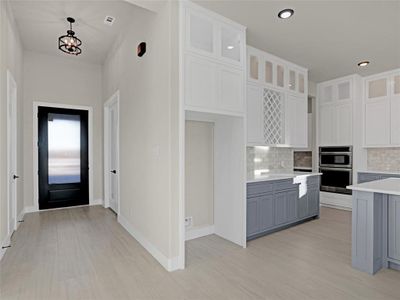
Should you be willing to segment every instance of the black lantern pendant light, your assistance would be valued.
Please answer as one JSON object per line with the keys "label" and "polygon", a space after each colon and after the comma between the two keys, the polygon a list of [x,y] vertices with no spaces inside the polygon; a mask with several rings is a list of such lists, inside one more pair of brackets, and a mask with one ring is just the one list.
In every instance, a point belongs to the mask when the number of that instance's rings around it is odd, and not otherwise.
{"label": "black lantern pendant light", "polygon": [[72,25],[75,21],[75,19],[71,17],[68,17],[67,20],[70,24],[70,28],[67,32],[67,35],[60,36],[58,40],[59,44],[59,49],[64,52],[73,55],[77,55],[81,54],[82,51],[80,47],[82,44],[81,40],[75,36],[75,32],[72,29]]}

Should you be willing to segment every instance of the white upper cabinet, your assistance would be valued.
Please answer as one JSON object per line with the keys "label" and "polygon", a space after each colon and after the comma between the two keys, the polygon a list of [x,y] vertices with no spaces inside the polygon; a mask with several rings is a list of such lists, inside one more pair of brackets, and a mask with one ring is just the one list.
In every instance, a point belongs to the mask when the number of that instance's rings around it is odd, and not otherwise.
{"label": "white upper cabinet", "polygon": [[248,145],[255,145],[284,146],[290,147],[303,148],[308,147],[308,114],[307,107],[308,85],[308,79],[307,70],[301,67],[260,50],[247,46],[247,111]]}
{"label": "white upper cabinet", "polygon": [[212,19],[207,17],[202,14],[198,14],[194,12],[187,12],[187,19],[188,27],[187,36],[188,48],[194,51],[198,51],[207,54],[212,55],[216,52],[215,41],[216,37],[215,34],[216,30],[215,27],[216,27]]}
{"label": "white upper cabinet", "polygon": [[252,116],[251,118],[247,117],[247,140],[249,145],[265,145],[264,136],[264,119],[263,96],[263,88],[259,86],[253,85],[247,85],[247,116]]}
{"label": "white upper cabinet", "polygon": [[285,116],[286,122],[285,133],[285,143],[293,147],[300,148],[308,148],[308,108],[307,110],[308,101],[304,97],[298,96],[292,94],[288,94],[286,101],[285,108]]}
{"label": "white upper cabinet", "polygon": [[185,110],[244,116],[245,112],[245,27],[215,13],[200,7],[190,2],[182,2],[182,32],[184,60],[184,88]]}
{"label": "white upper cabinet", "polygon": [[364,147],[387,147],[400,146],[400,69],[371,76],[365,78],[364,83],[365,88],[364,97]]}
{"label": "white upper cabinet", "polygon": [[359,77],[354,75],[341,78],[325,82],[318,84],[317,90],[318,116],[318,146],[348,146],[353,145],[353,106],[355,95],[355,88],[356,81],[359,81]]}

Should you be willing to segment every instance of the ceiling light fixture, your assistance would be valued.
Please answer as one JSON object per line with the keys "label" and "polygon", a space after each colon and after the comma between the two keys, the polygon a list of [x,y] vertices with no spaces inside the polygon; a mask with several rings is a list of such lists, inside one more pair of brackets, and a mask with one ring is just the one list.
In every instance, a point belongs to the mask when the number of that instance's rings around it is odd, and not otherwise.
{"label": "ceiling light fixture", "polygon": [[285,10],[281,10],[278,14],[278,17],[282,19],[287,19],[291,17],[294,13],[294,10],[292,9],[283,9]]}
{"label": "ceiling light fixture", "polygon": [[75,19],[71,17],[68,17],[67,20],[70,24],[70,28],[71,29],[67,30],[67,35],[60,36],[58,40],[59,48],[62,52],[73,55],[78,55],[82,53],[82,51],[80,47],[82,44],[81,40],[75,36],[75,32],[72,29],[72,24],[75,23]]}
{"label": "ceiling light fixture", "polygon": [[230,50],[234,49],[234,46],[230,45],[229,46],[228,44],[227,49]]}
{"label": "ceiling light fixture", "polygon": [[357,64],[359,67],[363,67],[367,66],[370,62],[368,61],[364,61],[360,62]]}

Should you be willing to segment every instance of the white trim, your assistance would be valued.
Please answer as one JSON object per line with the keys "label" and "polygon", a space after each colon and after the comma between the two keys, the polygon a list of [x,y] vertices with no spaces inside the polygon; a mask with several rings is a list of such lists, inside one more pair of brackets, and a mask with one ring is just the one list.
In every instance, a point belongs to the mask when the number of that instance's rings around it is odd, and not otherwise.
{"label": "white trim", "polygon": [[170,272],[179,269],[179,257],[175,257],[170,259],[165,256],[161,251],[145,238],[144,235],[134,228],[134,227],[123,215],[119,214],[118,217],[118,221],[128,232],[134,238],[168,271]]}
{"label": "white trim", "polygon": [[8,246],[11,244],[11,235],[13,234],[8,234],[5,239],[1,242],[0,249],[0,262],[1,260],[4,256],[8,248],[4,248],[3,250],[3,247]]}
{"label": "white trim", "polygon": [[103,201],[103,199],[97,198],[99,199],[94,199],[89,205],[91,206],[96,205],[100,205],[104,206]]}
{"label": "white trim", "polygon": [[104,207],[106,208],[110,207],[109,195],[110,187],[109,174],[110,166],[110,155],[108,145],[110,144],[109,139],[109,128],[110,122],[109,113],[110,107],[115,104],[117,105],[117,113],[118,117],[117,122],[117,143],[116,148],[117,159],[116,157],[117,165],[117,180],[118,184],[117,189],[117,215],[121,214],[120,213],[120,176],[119,178],[120,170],[120,91],[118,90],[104,103],[103,130],[103,140],[104,166],[103,170],[104,188]]}
{"label": "white trim", "polygon": [[33,146],[33,187],[34,191],[33,196],[33,201],[35,209],[34,211],[39,211],[38,181],[38,149],[37,145],[38,137],[38,120],[37,115],[39,106],[80,110],[84,110],[88,111],[88,119],[89,149],[88,153],[89,157],[89,205],[92,205],[94,192],[93,187],[93,107],[89,106],[85,106],[62,104],[58,103],[42,102],[33,102],[33,140],[32,138]]}
{"label": "white trim", "polygon": [[185,237],[186,241],[187,241],[198,238],[213,234],[215,233],[215,229],[214,225],[209,225],[198,228],[193,228],[186,230],[186,235]]}
{"label": "white trim", "polygon": [[[178,157],[179,155],[178,164],[179,171],[178,178],[178,254],[178,265],[179,269],[185,269],[185,115],[184,92],[184,72],[185,68],[184,67],[185,29],[182,23],[179,26],[179,79],[180,85],[179,83],[178,118],[178,131],[179,129],[178,138]],[[179,5],[179,22],[183,22],[185,19],[185,8],[181,1]]]}
{"label": "white trim", "polygon": [[24,209],[24,215],[30,213],[37,212],[38,210],[36,206],[26,206]]}
{"label": "white trim", "polygon": [[[17,120],[17,95],[15,96],[14,103],[10,102],[12,101],[10,93],[11,89],[15,89],[15,93],[17,93],[17,85],[15,80],[11,72],[7,69],[7,108],[6,106],[7,112],[7,174],[6,178],[7,194],[7,232],[10,236],[14,230],[15,231],[17,227],[17,182],[12,183],[13,194],[10,188],[10,180],[11,176],[16,175],[17,169],[18,171],[17,164],[18,147],[17,128],[18,123]],[[10,212],[10,206],[14,207],[13,208],[13,216],[11,217]],[[10,226],[11,218],[13,218],[14,220],[13,224]],[[10,117],[10,106],[12,110],[12,117]],[[11,195],[15,196],[12,199]],[[11,153],[12,150],[15,153]],[[14,144],[15,150],[13,147]]]}
{"label": "white trim", "polygon": [[20,220],[21,222],[24,218],[25,213],[25,209],[24,209],[18,214],[17,221],[16,230],[18,229],[21,223]]}

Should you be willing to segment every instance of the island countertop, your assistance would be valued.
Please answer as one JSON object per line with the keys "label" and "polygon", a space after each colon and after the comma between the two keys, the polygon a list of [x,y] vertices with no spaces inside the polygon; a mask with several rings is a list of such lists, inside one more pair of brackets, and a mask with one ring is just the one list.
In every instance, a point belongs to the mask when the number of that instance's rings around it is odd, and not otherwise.
{"label": "island countertop", "polygon": [[292,172],[290,173],[271,173],[259,175],[255,175],[250,178],[247,179],[247,183],[259,182],[266,181],[271,181],[285,179],[291,179],[303,177],[316,176],[322,175],[322,173],[316,172]]}
{"label": "island countertop", "polygon": [[387,194],[392,195],[396,195],[400,196],[400,178],[389,178],[385,179],[379,180],[347,186],[347,189],[358,191],[376,193]]}

